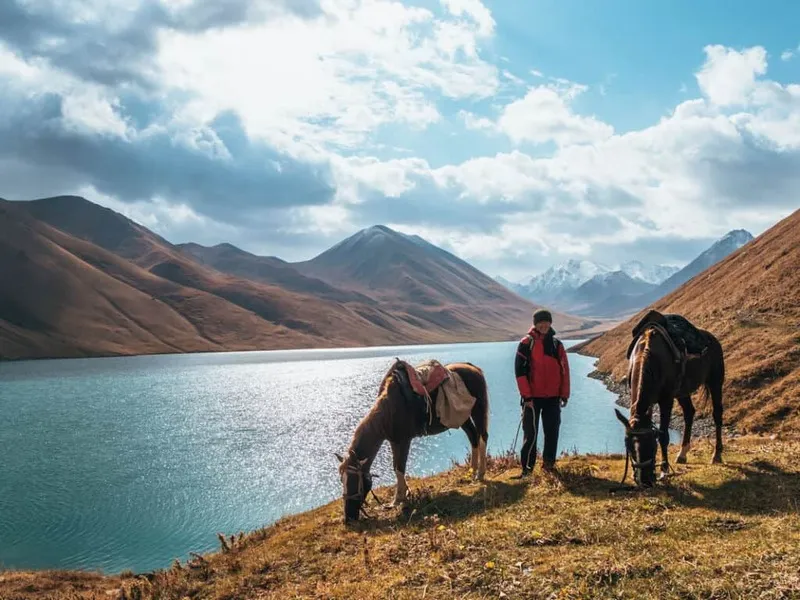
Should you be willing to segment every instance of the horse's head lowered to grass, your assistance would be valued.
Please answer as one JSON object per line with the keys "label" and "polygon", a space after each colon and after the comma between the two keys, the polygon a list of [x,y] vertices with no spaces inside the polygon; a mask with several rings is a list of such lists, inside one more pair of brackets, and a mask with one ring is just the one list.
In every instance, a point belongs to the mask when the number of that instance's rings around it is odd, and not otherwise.
{"label": "horse's head lowered to grass", "polygon": [[342,493],[344,508],[344,522],[357,521],[362,511],[367,496],[372,489],[372,482],[373,476],[369,471],[368,458],[360,459],[350,452],[346,459],[337,453],[336,456],[339,461],[339,473],[343,489]]}
{"label": "horse's head lowered to grass", "polygon": [[658,444],[658,432],[652,425],[646,426],[640,423],[633,427],[630,422],[619,410],[615,409],[616,416],[622,423],[625,428],[626,468],[629,459],[633,468],[634,478],[638,486],[651,487],[655,482],[655,467]]}

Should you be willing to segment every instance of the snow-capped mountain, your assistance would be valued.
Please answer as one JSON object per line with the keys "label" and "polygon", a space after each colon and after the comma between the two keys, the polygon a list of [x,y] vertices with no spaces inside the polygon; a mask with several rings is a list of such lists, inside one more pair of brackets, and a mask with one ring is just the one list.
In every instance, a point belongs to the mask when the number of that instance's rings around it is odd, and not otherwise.
{"label": "snow-capped mountain", "polygon": [[494,280],[509,289],[513,291],[518,292],[521,287],[522,287],[520,283],[514,282],[507,279],[500,275],[494,276]]}
{"label": "snow-capped mountain", "polygon": [[531,278],[524,286],[526,293],[531,297],[538,295],[544,297],[558,297],[566,291],[577,289],[581,285],[598,274],[610,272],[610,268],[604,265],[585,260],[570,260],[564,263],[552,266],[544,272]]}
{"label": "snow-capped mountain", "polygon": [[641,279],[632,277],[620,269],[619,270],[598,274],[580,286],[569,295],[568,304],[575,313],[584,313],[599,316],[613,315],[628,307],[634,299],[653,290],[656,286]]}
{"label": "snow-capped mountain", "polygon": [[504,286],[537,303],[543,303],[555,309],[575,314],[599,317],[616,316],[634,312],[666,295],[696,275],[720,261],[754,238],[746,230],[733,230],[723,237],[683,268],[666,265],[647,265],[637,260],[628,261],[616,267],[585,260],[571,260],[551,267],[542,273],[531,278],[525,283],[519,284],[496,278]]}
{"label": "snow-capped mountain", "polygon": [[667,265],[657,265],[649,266],[637,260],[631,260],[620,265],[619,270],[634,279],[637,279],[648,283],[657,285],[681,269],[680,267]]}
{"label": "snow-capped mountain", "polygon": [[748,231],[740,229],[729,232],[682,269],[671,276],[660,284],[655,292],[661,297],[671,292],[692,278],[723,259],[755,238]]}

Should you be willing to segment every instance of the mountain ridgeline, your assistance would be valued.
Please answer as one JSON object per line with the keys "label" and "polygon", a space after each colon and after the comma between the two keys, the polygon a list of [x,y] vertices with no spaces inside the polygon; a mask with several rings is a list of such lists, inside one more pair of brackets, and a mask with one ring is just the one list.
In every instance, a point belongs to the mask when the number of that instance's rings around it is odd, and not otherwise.
{"label": "mountain ridgeline", "polygon": [[[296,263],[255,255],[228,244],[207,247],[192,243],[175,245],[119,213],[72,195],[31,201],[0,201],[0,359],[95,356],[182,352],[387,345],[502,340],[514,339],[527,329],[536,304],[508,290],[466,262],[416,236],[408,236],[379,225],[359,232],[311,260]],[[586,333],[599,322],[555,312],[555,325],[563,335]]]}
{"label": "mountain ridgeline", "polygon": [[[796,432],[800,424],[800,209],[750,242],[742,244],[748,237],[744,232],[733,232],[709,249],[719,254],[704,256],[687,266],[688,271],[710,265],[649,307],[664,313],[676,313],[686,316],[697,326],[713,332],[720,340],[725,353],[724,423],[734,423],[742,431],[762,432],[771,431]],[[644,309],[615,328],[575,349],[599,358],[597,368],[618,383],[626,379],[628,364],[626,354],[633,327],[645,315]],[[710,410],[710,401],[697,404],[699,414],[707,415]]]}
{"label": "mountain ridgeline", "polygon": [[526,298],[551,305],[559,310],[586,317],[609,318],[626,317],[644,307],[657,301],[754,239],[746,230],[734,230],[724,236],[683,268],[669,265],[648,266],[638,261],[629,261],[615,268],[585,260],[570,260],[565,263],[551,267],[542,274],[532,277],[525,283],[514,283],[498,278],[499,282]]}

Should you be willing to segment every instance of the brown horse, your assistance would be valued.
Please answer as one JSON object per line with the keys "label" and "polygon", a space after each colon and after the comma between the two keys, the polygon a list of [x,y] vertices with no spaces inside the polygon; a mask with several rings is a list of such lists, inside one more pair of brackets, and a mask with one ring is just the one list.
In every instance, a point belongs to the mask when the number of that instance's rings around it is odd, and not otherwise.
{"label": "brown horse", "polygon": [[[358,519],[367,496],[372,487],[371,465],[385,440],[390,442],[397,485],[393,504],[401,503],[407,498],[408,488],[405,478],[406,464],[412,438],[439,434],[449,429],[435,415],[431,418],[426,400],[413,393],[404,369],[398,367],[396,362],[381,382],[376,402],[356,428],[346,458],[336,455],[340,462],[339,472],[343,487],[344,515],[345,523]],[[488,438],[488,416],[489,412],[487,383],[481,369],[469,363],[452,363],[444,366],[450,371],[461,377],[470,395],[476,399],[470,415],[461,426],[468,438],[472,449],[472,466],[475,477],[480,481],[484,477],[486,465],[486,445]]]}
{"label": "brown horse", "polygon": [[[722,459],[722,390],[725,374],[723,350],[717,338],[709,332],[695,327],[680,315],[664,315],[652,310],[633,329],[633,339],[628,350],[629,361],[628,382],[631,392],[630,420],[615,409],[617,417],[625,427],[626,462],[630,456],[637,485],[652,486],[655,478],[655,465],[657,450],[656,437],[661,447],[662,454],[661,471],[664,478],[669,471],[668,453],[669,437],[668,429],[675,397],[683,409],[684,429],[681,449],[676,459],[677,463],[685,463],[690,446],[691,433],[695,409],[690,395],[702,387],[706,397],[711,397],[716,434],[716,446],[711,463],[719,463]],[[660,407],[660,428],[656,430],[652,421],[652,410],[656,402]],[[675,334],[682,348],[678,347],[670,332]]]}

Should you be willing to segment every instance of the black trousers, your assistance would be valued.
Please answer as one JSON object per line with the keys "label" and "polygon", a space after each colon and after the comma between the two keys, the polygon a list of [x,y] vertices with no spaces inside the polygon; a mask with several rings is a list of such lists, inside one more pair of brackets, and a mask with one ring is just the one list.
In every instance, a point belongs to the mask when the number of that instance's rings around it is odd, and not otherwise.
{"label": "black trousers", "polygon": [[[521,463],[523,471],[529,471],[534,468],[536,460],[536,438],[544,434],[543,451],[543,463],[553,465],[556,459],[558,439],[561,420],[561,406],[559,397],[550,398],[534,398],[533,403],[533,409],[524,406],[522,422],[524,436],[521,454]],[[542,429],[539,428],[541,414]]]}

